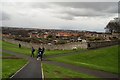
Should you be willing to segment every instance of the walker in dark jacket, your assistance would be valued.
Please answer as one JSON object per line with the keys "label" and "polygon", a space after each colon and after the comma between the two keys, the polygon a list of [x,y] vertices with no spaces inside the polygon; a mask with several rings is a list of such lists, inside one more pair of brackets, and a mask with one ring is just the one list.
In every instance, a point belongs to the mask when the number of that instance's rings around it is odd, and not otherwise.
{"label": "walker in dark jacket", "polygon": [[44,55],[45,48],[43,46],[42,50],[42,54],[41,56],[43,59],[43,53]]}
{"label": "walker in dark jacket", "polygon": [[35,50],[32,46],[32,52],[31,57],[34,57],[34,54]]}
{"label": "walker in dark jacket", "polygon": [[42,61],[42,50],[39,46],[38,51],[37,59],[38,61],[40,57]]}
{"label": "walker in dark jacket", "polygon": [[21,48],[21,44],[19,42],[19,48]]}

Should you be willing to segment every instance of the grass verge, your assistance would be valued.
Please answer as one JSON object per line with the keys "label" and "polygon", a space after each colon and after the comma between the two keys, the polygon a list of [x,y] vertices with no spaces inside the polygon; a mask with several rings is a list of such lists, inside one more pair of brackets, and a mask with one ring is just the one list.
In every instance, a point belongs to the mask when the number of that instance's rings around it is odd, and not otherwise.
{"label": "grass verge", "polygon": [[68,69],[64,68],[54,65],[43,63],[43,70],[45,78],[94,78],[96,77],[85,74],[76,72]]}
{"label": "grass verge", "polygon": [[118,45],[114,46],[103,48],[98,49],[94,50],[87,51],[83,53],[79,54],[71,55],[70,56],[58,57],[49,59],[49,60],[53,60],[55,61],[67,63],[79,66],[87,67],[91,68],[105,71],[113,73],[119,73],[118,68]]}
{"label": "grass verge", "polygon": [[[22,46],[22,48],[18,48],[18,45],[17,44],[13,44],[8,42],[2,41],[2,45],[4,46],[2,46],[4,50],[7,50],[12,51],[18,53],[24,54],[27,55],[31,55],[31,50],[32,49],[28,48]],[[58,54],[62,54],[74,52],[83,50],[84,49],[80,49],[76,50],[46,50],[45,52],[45,56],[55,55]],[[36,57],[37,55],[37,50],[36,48],[35,55]]]}
{"label": "grass verge", "polygon": [[3,59],[2,62],[2,78],[9,78],[10,77],[18,70],[24,65],[25,65],[27,61],[22,59]]}

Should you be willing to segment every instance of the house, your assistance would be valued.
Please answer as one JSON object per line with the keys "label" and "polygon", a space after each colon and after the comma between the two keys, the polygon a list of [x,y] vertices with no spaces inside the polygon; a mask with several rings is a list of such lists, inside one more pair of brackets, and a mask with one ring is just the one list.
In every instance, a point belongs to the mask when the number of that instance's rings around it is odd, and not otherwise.
{"label": "house", "polygon": [[74,33],[63,32],[59,32],[55,35],[58,37],[78,37],[79,35],[80,34]]}
{"label": "house", "polygon": [[120,39],[120,33],[112,33],[112,36],[117,38]]}
{"label": "house", "polygon": [[38,37],[38,33],[29,33],[31,39],[32,38],[37,38]]}

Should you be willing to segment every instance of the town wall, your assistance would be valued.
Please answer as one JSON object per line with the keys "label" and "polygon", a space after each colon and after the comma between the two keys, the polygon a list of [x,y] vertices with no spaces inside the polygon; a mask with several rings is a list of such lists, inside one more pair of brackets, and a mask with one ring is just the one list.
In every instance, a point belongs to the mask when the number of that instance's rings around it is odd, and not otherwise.
{"label": "town wall", "polygon": [[3,40],[11,43],[18,44],[20,43],[21,45],[26,47],[31,48],[32,46],[37,49],[39,47],[43,47],[43,45],[46,49],[51,50],[69,50],[75,48],[89,49],[99,48],[108,46],[117,45],[118,43],[118,41],[107,41],[93,42],[75,42],[64,44],[58,45],[54,45],[50,44],[52,45],[44,44],[45,45],[41,44],[29,43],[15,40],[11,39],[4,38]]}
{"label": "town wall", "polygon": [[119,42],[117,41],[101,41],[97,42],[87,42],[87,48],[90,49],[98,48],[110,46],[114,45],[118,45]]}
{"label": "town wall", "polygon": [[45,45],[41,44],[29,43],[15,40],[11,39],[4,38],[3,40],[7,42],[14,43],[15,44],[19,44],[19,43],[23,46],[30,48],[33,46],[33,47],[37,49],[39,47],[43,47],[43,45],[46,49],[51,50],[69,50],[75,48],[75,47],[78,48],[86,49],[87,47],[87,43],[85,42],[75,42],[64,44],[58,45],[54,45],[50,44],[52,45],[44,44]]}

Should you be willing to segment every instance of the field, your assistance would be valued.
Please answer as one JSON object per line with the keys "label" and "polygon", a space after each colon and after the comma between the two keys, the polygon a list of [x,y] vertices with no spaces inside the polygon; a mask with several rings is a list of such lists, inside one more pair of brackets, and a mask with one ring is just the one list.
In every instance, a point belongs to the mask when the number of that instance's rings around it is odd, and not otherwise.
{"label": "field", "polygon": [[[0,79],[2,78],[2,58],[1,60],[2,56],[2,52],[0,51]],[[2,41],[0,39],[0,50],[2,49]]]}
{"label": "field", "polygon": [[[11,76],[18,70],[26,63],[26,60],[20,59],[3,59],[2,62],[2,77],[5,78],[9,78]],[[18,63],[19,63],[19,64],[18,65]]]}
{"label": "field", "polygon": [[[7,78],[14,74],[14,73],[26,63],[26,61],[22,59],[3,59],[3,66],[2,64],[3,68],[3,78]],[[18,45],[7,42],[2,41],[4,42],[2,42],[3,48],[5,50],[7,50],[15,52],[18,54],[22,54],[29,55],[31,54],[31,50],[32,49],[28,48],[22,46],[22,48],[18,48]],[[45,52],[45,56],[49,56],[51,55],[62,54],[67,53],[74,52],[74,50],[52,50],[50,51],[51,50]],[[77,73],[73,71],[67,70],[63,68],[58,67],[58,68],[55,69],[61,68],[60,69],[64,74],[62,75],[68,75],[69,76],[68,72],[69,73],[74,73],[76,74],[71,77],[73,77],[78,76],[79,78],[78,74],[79,76],[79,73]],[[47,68],[48,64],[44,64],[44,67],[48,69],[45,70],[49,69],[47,70],[52,70],[53,68],[53,71],[56,66],[51,65],[48,67]],[[3,52],[2,55],[4,57],[13,56],[13,55]],[[88,75],[82,74],[80,74],[82,76],[83,75],[84,78],[85,76],[88,77]],[[50,74],[47,74],[47,77],[51,77],[49,76]],[[68,71],[65,73],[64,73],[64,71]],[[53,75],[54,75],[54,71],[53,74],[51,73]],[[34,52],[37,53],[37,52],[38,51]],[[49,68],[50,66],[51,68],[52,69]],[[58,76],[61,77],[63,76]],[[16,65],[18,66],[15,66]],[[57,74],[56,75],[57,77]]]}
{"label": "field", "polygon": [[47,64],[44,63],[43,65],[43,69],[45,77],[46,78],[94,78],[96,77],[85,74],[76,72],[65,68],[60,67],[55,65]]}
{"label": "field", "polygon": [[[98,49],[92,50],[86,50],[83,52],[81,52],[82,49],[74,50],[46,50],[45,52],[45,56],[50,56],[60,54],[68,54],[67,56],[59,56],[52,58],[48,58],[50,57],[46,58],[53,61],[62,62],[63,62],[67,64],[71,64],[75,66],[86,67],[86,68],[100,70],[112,73],[118,74],[118,51],[119,47],[117,44],[116,46],[112,46]],[[95,76],[89,75],[82,73],[77,72],[73,70],[62,67],[55,65],[44,63],[44,60],[43,63],[43,67],[45,78],[95,78]],[[3,66],[3,78],[8,78],[12,75],[24,65],[27,61],[23,59],[3,59],[2,68]],[[30,56],[31,52],[31,50],[32,49],[21,46],[23,47],[19,49],[17,44],[13,44],[3,41],[2,43],[3,47],[2,48],[9,51],[16,52],[18,54],[24,54]],[[14,56],[9,54],[2,52],[3,57],[12,56]],[[74,53],[70,55],[69,56],[69,53]],[[37,49],[35,53],[36,55],[37,53]],[[80,54],[79,52],[80,51]],[[75,54],[76,53],[78,54]]]}
{"label": "field", "polygon": [[2,53],[2,57],[13,56],[13,55],[3,52]]}
{"label": "field", "polygon": [[17,44],[14,44],[6,42],[3,41],[2,44],[2,48],[5,50],[14,51],[12,52],[21,53],[26,55],[30,55],[31,53],[31,49],[21,46],[23,47],[20,48],[19,49]]}
{"label": "field", "polygon": [[[32,49],[28,48],[22,46],[22,48],[18,48],[18,45],[17,44],[13,44],[8,42],[3,41],[2,44],[4,50],[8,50],[11,51],[22,54],[29,55],[31,54],[31,50]],[[45,56],[47,56],[59,54],[63,54],[67,53],[76,52],[73,50],[46,50],[45,52]],[[77,49],[79,50],[75,50],[77,51],[81,51],[83,49]],[[35,55],[37,55],[37,50],[36,48]]]}
{"label": "field", "polygon": [[[18,70],[25,64],[26,64],[27,61],[23,59],[11,59],[13,58],[9,59],[5,58],[7,59],[2,59],[2,77],[5,78],[9,78],[10,77]],[[3,51],[2,56],[3,57],[16,57],[12,55],[11,54],[5,53]]]}
{"label": "field", "polygon": [[84,53],[73,55],[61,57],[52,58],[49,60],[53,60],[55,61],[67,63],[79,66],[87,67],[100,70],[107,71],[113,73],[118,73],[118,46],[116,45],[117,46],[113,46],[105,48],[104,48],[93,50],[86,51],[85,53]]}

